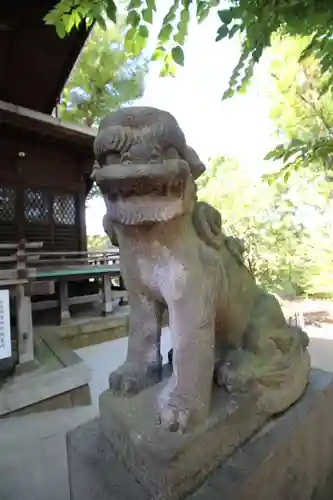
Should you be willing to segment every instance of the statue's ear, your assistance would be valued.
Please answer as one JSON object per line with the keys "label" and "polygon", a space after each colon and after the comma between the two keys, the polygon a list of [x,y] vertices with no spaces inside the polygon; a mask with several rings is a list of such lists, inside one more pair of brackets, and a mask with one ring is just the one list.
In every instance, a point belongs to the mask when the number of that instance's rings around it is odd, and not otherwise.
{"label": "statue's ear", "polygon": [[195,151],[194,149],[189,146],[186,146],[185,154],[185,158],[184,158],[188,163],[190,167],[192,176],[194,180],[195,180],[203,174],[206,168],[204,164],[200,159],[198,155]]}

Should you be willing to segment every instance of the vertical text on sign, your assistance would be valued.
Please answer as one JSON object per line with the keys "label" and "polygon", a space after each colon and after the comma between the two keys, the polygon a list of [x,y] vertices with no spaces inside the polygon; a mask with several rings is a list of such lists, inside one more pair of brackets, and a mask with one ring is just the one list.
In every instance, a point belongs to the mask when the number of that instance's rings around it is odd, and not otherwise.
{"label": "vertical text on sign", "polygon": [[8,358],[12,355],[11,340],[10,317],[10,309],[9,290],[0,290],[0,359]]}

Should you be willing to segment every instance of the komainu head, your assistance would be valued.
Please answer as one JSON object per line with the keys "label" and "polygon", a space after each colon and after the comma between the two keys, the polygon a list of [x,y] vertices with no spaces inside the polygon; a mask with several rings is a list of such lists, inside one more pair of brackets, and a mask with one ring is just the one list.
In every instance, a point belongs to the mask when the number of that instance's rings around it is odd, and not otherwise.
{"label": "komainu head", "polygon": [[107,203],[108,216],[112,222],[127,225],[134,225],[166,221],[192,211],[195,200],[195,179],[206,169],[193,149],[187,146],[184,135],[174,117],[168,113],[154,108],[133,107],[121,109],[107,116],[101,123],[94,145],[96,161],[93,175],[102,192]]}

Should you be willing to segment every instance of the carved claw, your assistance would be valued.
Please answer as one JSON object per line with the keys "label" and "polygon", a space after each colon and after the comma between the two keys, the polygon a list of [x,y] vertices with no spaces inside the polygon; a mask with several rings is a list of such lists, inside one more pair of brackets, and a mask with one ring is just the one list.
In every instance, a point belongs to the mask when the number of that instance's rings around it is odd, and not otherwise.
{"label": "carved claw", "polygon": [[179,409],[174,406],[170,405],[163,409],[162,409],[160,417],[160,422],[163,428],[172,432],[176,432],[178,431],[182,433],[185,432],[188,426],[190,414],[189,410],[185,409]]}

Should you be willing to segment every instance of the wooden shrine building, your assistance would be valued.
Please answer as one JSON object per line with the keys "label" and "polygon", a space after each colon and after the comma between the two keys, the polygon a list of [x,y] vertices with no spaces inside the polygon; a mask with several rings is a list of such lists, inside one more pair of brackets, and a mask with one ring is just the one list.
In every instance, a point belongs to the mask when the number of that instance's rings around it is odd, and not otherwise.
{"label": "wooden shrine building", "polygon": [[85,28],[75,31],[63,40],[58,37],[54,27],[45,25],[43,17],[57,3],[53,0],[35,0],[31,2],[14,0],[1,2],[0,11],[0,241],[16,242],[23,238],[31,242],[42,241],[44,251],[86,251],[85,204],[86,195],[91,187],[90,175],[93,163],[92,147],[94,132],[87,128],[62,122],[56,118],[50,116],[56,106],[63,88],[89,34]]}
{"label": "wooden shrine building", "polygon": [[90,175],[93,162],[92,147],[94,132],[75,126],[65,125],[56,119],[0,100],[0,241],[19,241],[22,237],[29,241],[43,241],[43,250],[54,251],[81,251],[86,250],[85,201],[91,184]]}
{"label": "wooden shrine building", "polygon": [[[93,185],[90,176],[93,165],[93,141],[96,133],[89,128],[63,121],[51,115],[57,106],[62,91],[89,33],[84,25],[63,39],[58,38],[54,27],[46,25],[43,18],[56,5],[56,0],[5,0],[0,3],[0,292],[9,299],[11,334],[12,351],[18,352],[18,364],[24,364],[34,360],[33,312],[55,308],[59,313],[60,322],[68,321],[71,316],[70,306],[100,300],[103,314],[112,313],[112,304],[115,300],[114,283],[120,276],[118,252],[87,252],[85,213],[86,196]],[[4,326],[0,323],[0,351],[4,346]],[[0,364],[6,357],[0,352]],[[0,298],[0,306],[4,308],[4,299]],[[122,286],[120,297],[124,295]]]}

